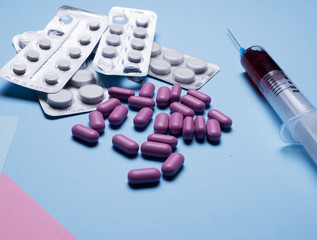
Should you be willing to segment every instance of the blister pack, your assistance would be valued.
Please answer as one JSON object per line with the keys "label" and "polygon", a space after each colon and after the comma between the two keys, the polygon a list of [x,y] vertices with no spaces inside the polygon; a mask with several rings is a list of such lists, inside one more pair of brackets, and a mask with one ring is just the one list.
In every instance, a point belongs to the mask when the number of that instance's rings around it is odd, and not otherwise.
{"label": "blister pack", "polygon": [[209,63],[202,59],[201,58],[191,57],[180,52],[172,49],[161,47],[158,43],[154,42],[152,49],[151,56],[151,60],[148,74],[156,78],[172,84],[180,84],[182,88],[187,89],[198,89],[201,87],[219,71],[219,67],[217,65]]}
{"label": "blister pack", "polygon": [[31,42],[36,38],[43,33],[42,29],[41,31],[28,31],[21,34],[17,35],[13,37],[12,42],[13,46],[17,53],[18,53],[24,48]]}
{"label": "blister pack", "polygon": [[39,91],[49,93],[54,93],[60,91],[73,75],[81,66],[91,53],[110,23],[106,16],[92,13],[67,6],[62,6],[58,11],[55,17],[48,23],[43,32],[39,35],[24,48],[0,70],[0,76],[5,79],[16,84]]}
{"label": "blister pack", "polygon": [[156,26],[157,16],[154,12],[150,11],[118,7],[113,7],[110,11],[108,16],[111,23],[110,23],[109,27],[103,35],[100,41],[93,63],[95,70],[103,74],[110,75],[133,76],[140,77],[148,75],[148,70],[153,42]]}

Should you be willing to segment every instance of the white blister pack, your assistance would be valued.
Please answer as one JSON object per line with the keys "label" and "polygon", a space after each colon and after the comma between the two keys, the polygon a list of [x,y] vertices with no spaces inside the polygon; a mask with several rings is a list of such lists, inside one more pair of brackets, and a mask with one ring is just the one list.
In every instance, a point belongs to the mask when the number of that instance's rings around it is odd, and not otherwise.
{"label": "white blister pack", "polygon": [[41,31],[28,31],[18,35],[14,36],[12,40],[13,46],[17,53],[18,53],[24,48],[31,42],[36,38],[42,34],[43,33],[42,29]]}
{"label": "white blister pack", "polygon": [[62,6],[58,11],[56,15],[48,24],[42,32],[3,67],[0,71],[0,76],[5,79],[16,84],[39,91],[49,93],[54,93],[60,91],[73,75],[81,66],[91,53],[110,23],[106,16],[92,13],[67,6]]}
{"label": "white blister pack", "polygon": [[108,16],[110,21],[109,27],[103,35],[100,41],[93,63],[95,70],[103,74],[110,75],[133,76],[138,77],[147,76],[151,56],[151,52],[156,28],[157,16],[155,12],[143,10],[118,7],[113,7],[110,11]]}
{"label": "white blister pack", "polygon": [[219,71],[219,66],[207,62],[201,58],[191,57],[180,52],[172,49],[161,47],[158,43],[154,42],[152,49],[150,66],[148,74],[156,78],[172,84],[180,84],[182,88],[187,89],[198,89],[201,87]]}

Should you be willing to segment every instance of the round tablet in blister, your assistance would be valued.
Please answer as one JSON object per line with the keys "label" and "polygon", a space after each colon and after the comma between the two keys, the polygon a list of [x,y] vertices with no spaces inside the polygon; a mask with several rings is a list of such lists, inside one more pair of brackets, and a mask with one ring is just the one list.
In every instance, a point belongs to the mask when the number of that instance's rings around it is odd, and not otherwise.
{"label": "round tablet in blister", "polygon": [[186,62],[186,66],[191,69],[197,74],[200,74],[206,71],[207,67],[207,62],[204,60],[199,58],[193,57],[189,57]]}
{"label": "round tablet in blister", "polygon": [[66,89],[62,89],[62,90],[56,93],[50,94],[47,95],[47,102],[50,106],[54,108],[63,109],[71,106],[73,101],[73,96],[72,92]]}
{"label": "round tablet in blister", "polygon": [[183,54],[175,50],[171,49],[168,49],[164,51],[163,56],[164,59],[171,63],[171,65],[176,66],[174,65],[178,65],[184,62],[184,58]]}
{"label": "round tablet in blister", "polygon": [[143,39],[137,38],[135,38],[131,40],[131,47],[136,50],[143,50],[145,46],[145,43]]}
{"label": "round tablet in blister", "polygon": [[80,35],[79,33],[78,40],[81,45],[88,45],[91,41],[91,35],[87,33],[81,33]]}
{"label": "round tablet in blister", "polygon": [[82,102],[86,103],[87,104],[96,104],[100,102],[104,99],[104,89],[100,86],[96,84],[87,84],[89,85],[85,85],[79,88],[79,96]]}
{"label": "round tablet in blister", "polygon": [[25,74],[26,70],[26,65],[24,63],[20,62],[16,62],[12,64],[12,70],[15,74],[20,75],[21,75]]}
{"label": "round tablet in blister", "polygon": [[195,81],[195,74],[193,70],[186,68],[185,68],[182,67],[174,69],[172,75],[175,81],[182,83],[187,84],[191,83]]}
{"label": "round tablet in blister", "polygon": [[136,21],[136,25],[140,27],[147,27],[148,25],[149,20],[148,16],[144,15],[139,15],[138,17],[137,15]]}
{"label": "round tablet in blister", "polygon": [[113,24],[109,26],[110,30],[110,33],[119,35],[123,33],[123,26],[119,24]]}
{"label": "round tablet in blister", "polygon": [[150,64],[151,70],[153,73],[160,75],[165,75],[170,73],[171,71],[171,64],[168,62],[162,59],[153,59],[155,60],[151,60]]}
{"label": "round tablet in blister", "polygon": [[158,43],[154,42],[153,43],[153,44],[151,52],[151,57],[155,57],[161,54],[162,50],[161,51],[161,47]]}
{"label": "round tablet in blister", "polygon": [[128,59],[129,61],[134,63],[138,63],[140,62],[142,58],[142,54],[138,51],[134,50],[130,50],[128,53]]}
{"label": "round tablet in blister", "polygon": [[50,49],[51,45],[51,41],[49,39],[45,38],[41,38],[38,40],[38,44],[39,46],[42,50],[46,50]]}
{"label": "round tablet in blister", "polygon": [[58,83],[58,75],[55,73],[53,72],[49,72],[44,75],[44,79],[45,83],[50,85],[54,85]]}
{"label": "round tablet in blister", "polygon": [[103,48],[102,51],[102,56],[108,58],[113,58],[117,55],[117,51],[115,47],[111,46],[107,46]]}
{"label": "round tablet in blister", "polygon": [[81,55],[81,49],[78,47],[70,47],[68,50],[69,56],[72,58],[79,58]]}
{"label": "round tablet in blister", "polygon": [[89,28],[91,31],[95,31],[99,29],[100,28],[100,24],[99,20],[95,19],[91,19],[93,20],[89,20],[88,24]]}
{"label": "round tablet in blister", "polygon": [[133,33],[136,38],[145,38],[147,33],[147,32],[146,28],[141,27],[137,27],[134,29],[134,33]]}
{"label": "round tablet in blister", "polygon": [[73,76],[70,81],[73,86],[78,88],[84,85],[90,84],[94,83],[94,76],[92,72],[88,70],[84,69],[82,70],[78,70]]}
{"label": "round tablet in blister", "polygon": [[111,46],[119,46],[121,42],[121,41],[119,36],[115,34],[109,34],[106,39],[106,43]]}
{"label": "round tablet in blister", "polygon": [[68,71],[70,68],[70,62],[66,59],[59,59],[57,63],[57,66],[59,70],[64,71]]}

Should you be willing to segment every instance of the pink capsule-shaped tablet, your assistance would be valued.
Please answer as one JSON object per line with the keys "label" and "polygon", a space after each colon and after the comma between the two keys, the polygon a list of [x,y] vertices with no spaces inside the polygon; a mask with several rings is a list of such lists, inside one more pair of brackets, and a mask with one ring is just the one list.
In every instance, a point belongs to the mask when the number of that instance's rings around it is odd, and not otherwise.
{"label": "pink capsule-shaped tablet", "polygon": [[219,141],[221,136],[221,130],[220,125],[218,121],[214,119],[209,119],[206,124],[207,132],[207,136],[208,140],[213,141]]}
{"label": "pink capsule-shaped tablet", "polygon": [[200,113],[204,111],[205,107],[205,103],[197,98],[190,95],[185,95],[181,97],[181,103],[182,103],[192,109],[197,113]]}
{"label": "pink capsule-shaped tablet", "polygon": [[194,89],[191,89],[187,91],[187,95],[188,94],[204,102],[206,106],[210,105],[211,99],[211,97],[206,94]]}
{"label": "pink capsule-shaped tablet", "polygon": [[138,109],[146,107],[152,108],[152,110],[155,106],[155,101],[153,99],[145,97],[137,96],[130,96],[128,100],[128,105],[133,108],[138,108]]}
{"label": "pink capsule-shaped tablet", "polygon": [[104,131],[105,127],[105,123],[102,112],[97,111],[91,111],[89,115],[89,119],[91,128],[99,132],[100,133]]}
{"label": "pink capsule-shaped tablet", "polygon": [[114,126],[118,126],[122,124],[126,117],[128,113],[128,108],[126,106],[120,105],[116,107],[115,108],[109,116],[109,118],[108,119],[110,124]]}
{"label": "pink capsule-shaped tablet", "polygon": [[158,90],[156,98],[157,105],[160,107],[164,107],[168,106],[170,98],[170,89],[168,87],[164,86],[162,88],[161,86]]}
{"label": "pink capsule-shaped tablet", "polygon": [[232,119],[218,110],[214,109],[211,109],[208,113],[208,117],[211,119],[215,119],[219,122],[221,127],[225,129],[231,128],[232,124]]}
{"label": "pink capsule-shaped tablet", "polygon": [[174,84],[171,90],[170,95],[170,102],[179,102],[181,94],[181,86],[178,84]]}
{"label": "pink capsule-shaped tablet", "polygon": [[99,137],[99,133],[95,130],[80,124],[76,124],[76,125],[72,127],[72,135],[77,138],[80,139],[85,142],[90,143],[94,143],[98,142]]}
{"label": "pink capsule-shaped tablet", "polygon": [[113,146],[114,146],[124,152],[131,155],[137,154],[139,147],[138,143],[137,143],[129,138],[121,134],[117,134],[113,136],[112,140]]}
{"label": "pink capsule-shaped tablet", "polygon": [[188,141],[191,140],[192,140],[194,133],[194,121],[192,117],[188,116],[186,118],[185,116],[183,123],[183,127],[182,131],[183,139]]}
{"label": "pink capsule-shaped tablet", "polygon": [[151,108],[145,107],[140,110],[134,118],[133,120],[134,124],[134,126],[138,128],[142,128],[146,127],[151,120],[152,119],[153,111]]}
{"label": "pink capsule-shaped tablet", "polygon": [[159,134],[150,134],[147,139],[148,141],[164,143],[168,144],[173,148],[175,148],[177,146],[178,142],[177,138],[171,135]]}
{"label": "pink capsule-shaped tablet", "polygon": [[175,112],[171,114],[169,124],[169,132],[174,135],[176,135],[181,134],[183,126],[183,116],[182,114],[178,112]]}
{"label": "pink capsule-shaped tablet", "polygon": [[183,165],[184,161],[184,157],[182,154],[178,153],[172,153],[162,165],[161,168],[162,174],[169,177],[174,176],[180,169]]}
{"label": "pink capsule-shaped tablet", "polygon": [[113,98],[119,98],[117,99],[127,100],[130,96],[134,96],[135,94],[135,92],[133,90],[119,87],[110,87],[108,90],[108,94]]}
{"label": "pink capsule-shaped tablet", "polygon": [[201,115],[200,115],[195,118],[195,135],[198,140],[201,140],[205,138],[206,132],[206,127],[205,118]]}
{"label": "pink capsule-shaped tablet", "polygon": [[139,184],[154,183],[159,182],[161,176],[161,172],[158,169],[154,168],[145,168],[141,169],[134,169],[128,172],[128,179],[129,183],[134,184]]}
{"label": "pink capsule-shaped tablet", "polygon": [[144,156],[159,158],[166,158],[171,154],[172,150],[171,146],[167,144],[163,143],[148,141],[146,142],[144,142],[141,146],[141,151]]}
{"label": "pink capsule-shaped tablet", "polygon": [[104,102],[100,103],[97,107],[97,111],[101,112],[102,113],[104,117],[108,117],[112,111],[113,111],[116,106],[121,105],[121,101],[116,98],[111,98]]}
{"label": "pink capsule-shaped tablet", "polygon": [[140,96],[150,98],[152,97],[154,92],[155,88],[154,84],[147,82],[148,83],[144,83],[140,90],[139,95]]}
{"label": "pink capsule-shaped tablet", "polygon": [[189,116],[193,117],[194,115],[194,111],[190,108],[179,102],[173,102],[170,106],[171,113],[172,112],[179,112],[184,116]]}
{"label": "pink capsule-shaped tablet", "polygon": [[154,124],[154,132],[156,133],[163,134],[167,133],[169,122],[169,115],[165,113],[160,113],[156,116]]}

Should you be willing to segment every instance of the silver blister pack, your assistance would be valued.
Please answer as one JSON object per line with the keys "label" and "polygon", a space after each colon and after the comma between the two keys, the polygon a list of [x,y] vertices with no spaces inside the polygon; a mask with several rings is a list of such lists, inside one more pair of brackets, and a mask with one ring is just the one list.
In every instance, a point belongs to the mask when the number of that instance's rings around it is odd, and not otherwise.
{"label": "silver blister pack", "polygon": [[18,35],[14,36],[12,40],[13,46],[17,53],[18,53],[26,46],[36,38],[42,34],[43,33],[42,29],[41,31],[28,31]]}
{"label": "silver blister pack", "polygon": [[103,74],[110,75],[132,76],[139,77],[146,76],[148,73],[148,69],[151,56],[151,52],[156,28],[157,16],[155,12],[143,10],[118,7],[113,7],[110,11],[108,16],[110,21],[109,27],[103,35],[100,41],[93,63],[95,70]]}

